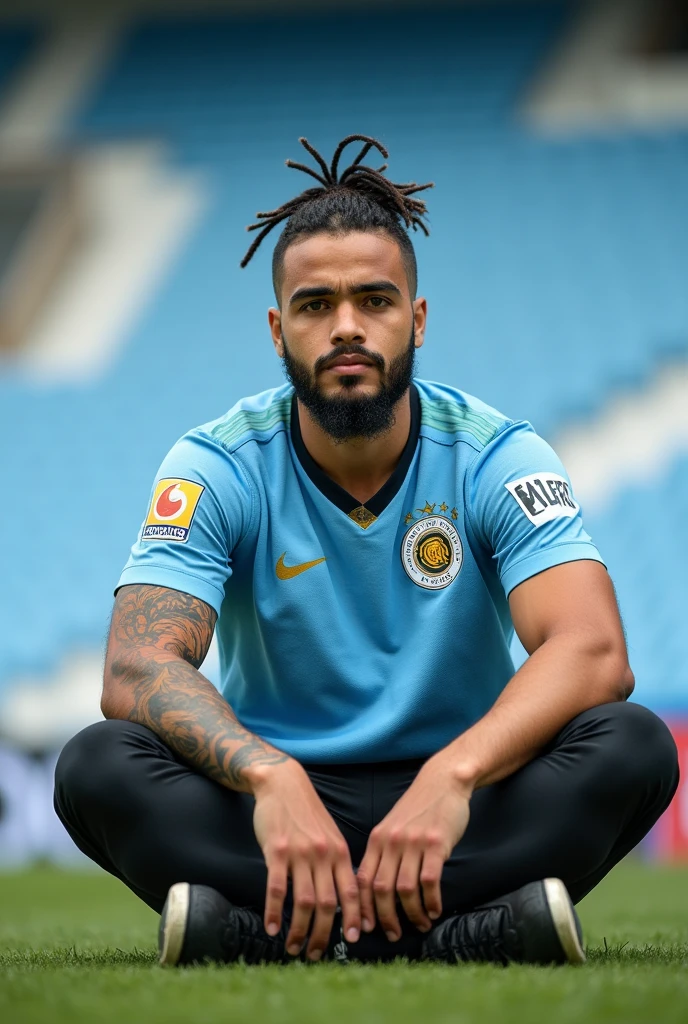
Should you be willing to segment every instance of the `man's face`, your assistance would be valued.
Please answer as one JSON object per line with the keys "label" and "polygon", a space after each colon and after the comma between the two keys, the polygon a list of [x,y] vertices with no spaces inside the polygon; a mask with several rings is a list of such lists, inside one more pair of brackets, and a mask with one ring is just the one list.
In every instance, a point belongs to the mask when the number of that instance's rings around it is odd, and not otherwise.
{"label": "man's face", "polygon": [[291,245],[285,252],[281,296],[282,310],[270,309],[269,320],[274,345],[297,395],[322,428],[338,441],[355,437],[375,437],[389,428],[394,420],[394,407],[407,390],[413,373],[415,351],[423,342],[427,306],[424,299],[411,299],[400,248],[394,240],[382,232],[353,232],[343,235],[317,234]]}

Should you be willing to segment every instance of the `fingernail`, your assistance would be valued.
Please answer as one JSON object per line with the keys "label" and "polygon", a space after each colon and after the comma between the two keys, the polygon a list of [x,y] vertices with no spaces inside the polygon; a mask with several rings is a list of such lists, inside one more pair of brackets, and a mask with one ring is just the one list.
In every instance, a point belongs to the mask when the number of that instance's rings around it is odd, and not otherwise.
{"label": "fingernail", "polygon": [[362,923],[364,930],[368,932],[373,930],[374,925],[369,919],[363,918]]}
{"label": "fingernail", "polygon": [[346,933],[346,937],[350,942],[354,942],[358,941],[359,937],[359,932],[357,928],[351,927]]}
{"label": "fingernail", "polygon": [[309,955],[309,959],[314,962],[319,960],[322,955],[322,950],[313,950]]}
{"label": "fingernail", "polygon": [[436,920],[440,915],[438,912],[434,911],[430,911],[428,914],[431,920]]}
{"label": "fingernail", "polygon": [[300,951],[300,945],[292,943],[288,948],[287,946],[287,951],[289,955],[294,956],[298,955]]}
{"label": "fingernail", "polygon": [[266,931],[267,930],[268,935],[272,936],[276,935],[279,930],[278,923],[272,922],[268,924]]}
{"label": "fingernail", "polygon": [[425,925],[419,926],[419,930],[423,933],[428,933],[431,929],[431,925],[427,924],[429,925]]}
{"label": "fingernail", "polygon": [[388,931],[385,933],[387,938],[390,942],[396,942],[397,940],[397,934],[392,931]]}

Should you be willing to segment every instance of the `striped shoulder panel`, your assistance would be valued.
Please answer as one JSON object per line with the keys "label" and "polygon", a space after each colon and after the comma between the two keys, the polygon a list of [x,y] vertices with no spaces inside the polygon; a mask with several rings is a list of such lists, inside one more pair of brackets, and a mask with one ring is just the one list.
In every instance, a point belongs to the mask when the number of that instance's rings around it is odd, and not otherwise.
{"label": "striped shoulder panel", "polygon": [[239,442],[251,439],[266,440],[267,436],[276,432],[275,428],[288,429],[290,423],[291,403],[291,394],[277,399],[265,408],[259,410],[236,407],[209,427],[209,434],[226,448],[231,449],[237,447]]}
{"label": "striped shoulder panel", "polygon": [[438,432],[453,435],[464,433],[471,434],[481,446],[485,446],[508,420],[503,417],[483,410],[479,411],[459,402],[443,399],[435,399],[421,394],[421,427],[427,427]]}

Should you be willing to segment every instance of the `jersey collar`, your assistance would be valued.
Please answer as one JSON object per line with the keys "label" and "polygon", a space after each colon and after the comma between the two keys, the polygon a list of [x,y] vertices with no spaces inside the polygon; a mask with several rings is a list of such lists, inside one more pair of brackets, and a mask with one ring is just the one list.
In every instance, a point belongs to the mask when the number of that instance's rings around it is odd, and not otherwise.
{"label": "jersey collar", "polygon": [[421,421],[420,400],[416,386],[412,382],[410,390],[411,422],[409,436],[398,463],[392,474],[383,486],[363,505],[343,488],[329,477],[315,462],[308,451],[303,441],[300,428],[296,395],[292,397],[291,418],[291,437],[294,449],[301,465],[312,482],[326,498],[364,529],[371,525],[381,514],[394,498],[403,484],[417,447]]}

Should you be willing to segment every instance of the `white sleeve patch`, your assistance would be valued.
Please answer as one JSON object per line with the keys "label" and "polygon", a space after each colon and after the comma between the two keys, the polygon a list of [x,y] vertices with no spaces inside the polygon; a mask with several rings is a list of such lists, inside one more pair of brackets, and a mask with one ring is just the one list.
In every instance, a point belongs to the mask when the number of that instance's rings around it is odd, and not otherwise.
{"label": "white sleeve patch", "polygon": [[531,523],[538,527],[556,518],[562,517],[573,518],[580,508],[572,496],[570,483],[559,474],[545,471],[528,475],[505,484],[506,488],[512,495]]}

